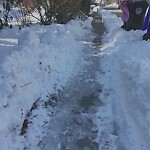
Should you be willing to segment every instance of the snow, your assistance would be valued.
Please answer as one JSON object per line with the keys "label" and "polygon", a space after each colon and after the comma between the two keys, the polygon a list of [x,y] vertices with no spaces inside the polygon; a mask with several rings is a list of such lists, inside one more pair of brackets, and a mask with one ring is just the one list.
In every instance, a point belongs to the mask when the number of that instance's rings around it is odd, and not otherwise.
{"label": "snow", "polygon": [[103,8],[118,8],[118,4],[115,3],[112,3],[107,5]]}
{"label": "snow", "polygon": [[[59,25],[53,24],[50,26],[46,26],[34,25],[31,27],[22,29],[21,32],[16,26],[11,29],[5,29],[1,31],[0,48],[1,53],[0,78],[0,97],[1,101],[0,106],[0,140],[1,150],[14,150],[18,148],[22,150],[25,145],[27,148],[31,141],[32,144],[31,149],[39,149],[36,147],[39,141],[39,138],[42,138],[42,128],[45,122],[49,119],[46,110],[42,109],[42,101],[46,100],[49,93],[56,93],[64,89],[63,88],[67,84],[71,77],[75,75],[80,66],[80,58],[82,54],[81,51],[84,46],[79,40],[88,35],[90,31],[92,18],[89,18],[86,22],[78,21],[71,21],[65,25]],[[32,113],[39,116],[35,119],[33,117],[32,121],[35,126],[33,126],[30,132],[30,136],[26,140],[29,142],[25,142],[24,136],[19,136],[23,123],[27,116],[30,112],[34,102],[38,101],[40,105],[38,111],[36,110]]]}
{"label": "snow", "polygon": [[97,141],[101,144],[99,149],[107,149],[116,150],[119,146],[119,149],[135,150],[148,150],[150,146],[148,141],[150,140],[150,131],[149,127],[150,123],[150,109],[149,100],[150,80],[149,82],[150,70],[149,68],[150,64],[150,52],[149,50],[150,46],[150,42],[141,40],[144,33],[140,30],[132,31],[128,32],[120,28],[122,24],[122,19],[111,13],[105,10],[100,9],[99,12],[102,15],[104,24],[106,28],[107,33],[103,37],[103,46],[100,50],[99,56],[101,59],[101,70],[104,72],[100,74],[99,73],[97,77],[99,81],[103,86],[103,91],[100,95],[100,99],[103,105],[99,108],[99,112],[97,112],[97,120],[96,120],[99,131]]}
{"label": "snow", "polygon": [[[86,22],[78,21],[71,21],[65,25],[54,24],[47,26],[34,25],[28,28],[25,28],[20,31],[17,26],[9,30],[5,29],[1,31],[0,44],[0,101],[0,140],[1,150],[21,150],[30,147],[31,150],[40,149],[38,146],[39,142],[44,135],[43,127],[45,127],[47,122],[52,114],[48,113],[46,109],[43,109],[43,103],[48,99],[51,94],[59,95],[60,93],[70,80],[77,73],[81,66],[80,61],[82,59],[84,44],[81,42],[83,38],[89,37],[90,33],[92,19],[90,17]],[[102,16],[104,24],[106,28],[106,32],[103,36],[102,42],[102,46],[99,50],[97,57],[99,57],[100,65],[100,70],[97,74],[97,81],[102,85],[103,90],[99,97],[101,104],[96,115],[95,123],[97,124],[98,134],[96,141],[100,144],[99,149],[103,150],[107,149],[114,150],[121,149],[134,150],[149,150],[150,130],[150,106],[149,102],[150,92],[150,82],[149,78],[150,74],[150,50],[150,41],[143,41],[142,38],[144,32],[139,30],[127,32],[119,27],[122,25],[122,19],[113,14],[96,6],[93,11],[97,11],[99,8],[99,12]],[[38,109],[35,109],[32,113],[33,118],[29,118],[32,123],[26,136],[20,136],[21,128],[26,117],[30,112],[32,107],[35,102],[38,102]],[[58,143],[58,148],[61,146]]]}

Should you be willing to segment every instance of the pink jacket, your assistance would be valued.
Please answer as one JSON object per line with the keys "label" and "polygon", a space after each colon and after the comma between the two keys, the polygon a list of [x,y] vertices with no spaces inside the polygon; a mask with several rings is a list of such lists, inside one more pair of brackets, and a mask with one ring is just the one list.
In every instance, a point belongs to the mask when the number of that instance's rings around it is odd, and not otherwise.
{"label": "pink jacket", "polygon": [[126,5],[127,2],[131,3],[137,1],[135,0],[122,0],[120,4],[119,3],[119,7],[122,11],[122,13],[121,17],[123,21],[127,22],[129,18],[129,11],[127,6]]}

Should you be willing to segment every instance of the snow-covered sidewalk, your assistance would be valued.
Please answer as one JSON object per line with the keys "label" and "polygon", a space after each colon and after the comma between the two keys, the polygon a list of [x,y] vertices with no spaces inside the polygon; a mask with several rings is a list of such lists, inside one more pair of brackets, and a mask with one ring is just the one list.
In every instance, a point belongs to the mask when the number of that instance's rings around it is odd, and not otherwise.
{"label": "snow-covered sidewalk", "polygon": [[[24,29],[20,31],[16,28],[1,31],[0,46],[0,94],[0,140],[1,150],[22,150],[29,147],[34,150],[38,150],[39,142],[44,135],[44,130],[53,112],[47,112],[45,108],[49,105],[55,105],[55,101],[48,101],[53,95],[57,97],[63,90],[63,87],[67,85],[71,77],[75,76],[81,66],[81,61],[85,45],[81,42],[84,37],[90,37],[91,23],[91,18],[85,22],[77,21],[72,21],[65,25],[59,25],[53,24],[50,26],[40,26],[36,25],[29,28]],[[106,10],[98,10],[102,17],[107,31],[103,37],[103,47],[99,47],[99,51],[96,51],[93,56],[99,58],[100,68],[97,70],[97,74],[92,82],[99,82],[103,89],[100,93],[99,100],[101,103],[98,111],[95,116],[90,116],[98,126],[93,131],[98,131],[98,135],[96,141],[99,145],[99,150],[145,150],[149,150],[150,130],[150,106],[149,102],[150,98],[150,78],[149,80],[150,72],[150,41],[143,41],[142,37],[144,33],[141,31],[132,31],[128,32],[120,28],[122,24],[122,19],[111,13]],[[20,136],[22,127],[25,120],[27,120],[26,126],[30,126],[27,136]],[[89,77],[86,82],[91,82]],[[82,70],[84,75],[86,70]],[[32,118],[29,117],[32,113]],[[32,120],[32,125],[29,124]]]}
{"label": "snow-covered sidewalk", "polygon": [[124,150],[122,149],[131,150],[135,149],[138,150],[149,150],[150,146],[149,142],[150,138],[150,91],[149,93],[150,87],[150,41],[143,41],[142,38],[144,32],[140,31],[132,31],[128,32],[120,28],[122,24],[122,20],[115,15],[105,10],[99,10],[99,12],[102,16],[107,32],[103,38],[103,46],[100,50],[99,57],[100,57],[102,73],[98,73],[98,78],[99,82],[103,85],[103,91],[100,95],[100,99],[103,105],[99,108],[99,112],[97,114],[97,124],[99,132],[97,140],[100,144],[100,149],[105,150],[105,149],[116,150]]}

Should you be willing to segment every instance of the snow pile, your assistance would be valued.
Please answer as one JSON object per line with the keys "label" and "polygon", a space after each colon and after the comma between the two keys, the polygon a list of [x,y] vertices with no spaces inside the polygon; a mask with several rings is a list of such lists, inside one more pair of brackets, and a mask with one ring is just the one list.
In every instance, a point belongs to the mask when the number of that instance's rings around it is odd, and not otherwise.
{"label": "snow pile", "polygon": [[116,3],[112,3],[107,5],[103,8],[118,8],[118,4]]}
{"label": "snow pile", "polygon": [[[109,148],[113,150],[117,149],[116,146],[122,149],[126,149],[130,150],[134,149],[138,150],[141,149],[148,150],[150,146],[148,141],[150,140],[150,103],[149,105],[150,94],[149,89],[150,91],[150,51],[149,49],[150,45],[150,41],[142,41],[143,32],[139,30],[133,31],[128,32],[120,28],[122,24],[122,20],[115,15],[105,10],[100,10],[107,32],[102,39],[104,44],[99,55],[100,55],[101,59],[101,66],[102,72],[98,79],[103,86],[104,89],[100,97],[101,102],[104,106],[100,108],[97,114],[97,123],[99,127],[99,136],[97,140],[101,143],[101,149]],[[107,137],[105,139],[104,135]]]}
{"label": "snow pile", "polygon": [[[0,143],[2,150],[12,149],[16,149],[15,144],[17,142],[15,136],[19,135],[22,127],[23,122],[26,116],[30,110],[34,102],[42,98],[46,98],[46,94],[51,93],[60,88],[66,85],[69,80],[69,78],[75,74],[80,65],[79,56],[80,58],[82,54],[82,50],[83,46],[78,40],[82,38],[89,33],[90,24],[92,20],[90,18],[86,22],[76,21],[72,21],[66,25],[59,25],[53,24],[50,26],[42,26],[36,25],[29,28],[24,29],[18,33],[18,46],[14,47],[10,47],[13,51],[9,56],[4,58],[4,63],[0,65],[2,69],[0,73],[1,80],[0,83],[0,101],[1,99],[0,108]],[[38,123],[43,122],[47,118],[44,110],[38,110],[38,113],[44,113],[41,118],[39,118]],[[33,146],[38,141],[34,136],[34,141],[32,138]],[[35,133],[38,135],[43,134],[37,128],[38,133]],[[20,150],[22,145],[19,145]]]}

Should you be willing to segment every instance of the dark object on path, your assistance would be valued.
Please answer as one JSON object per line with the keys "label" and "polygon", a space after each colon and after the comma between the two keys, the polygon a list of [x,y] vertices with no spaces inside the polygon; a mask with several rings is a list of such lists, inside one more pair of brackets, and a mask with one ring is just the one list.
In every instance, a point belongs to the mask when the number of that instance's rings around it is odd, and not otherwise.
{"label": "dark object on path", "polygon": [[146,15],[144,23],[142,29],[143,31],[147,30],[147,34],[146,32],[143,36],[143,40],[144,40],[148,41],[146,40],[150,39],[150,8],[149,6],[148,11]]}
{"label": "dark object on path", "polygon": [[143,40],[147,40],[146,41],[150,39],[150,34],[145,33],[143,36]]}
{"label": "dark object on path", "polygon": [[0,30],[4,29],[3,28],[3,22],[1,18],[0,19]]}
{"label": "dark object on path", "polygon": [[137,30],[138,28],[138,30],[142,29],[143,24],[146,11],[148,7],[148,2],[145,0],[141,1],[137,1],[132,3],[126,3],[126,5],[129,11],[129,18],[126,23],[125,21],[124,23],[125,24],[121,27],[128,31],[133,30]]}

